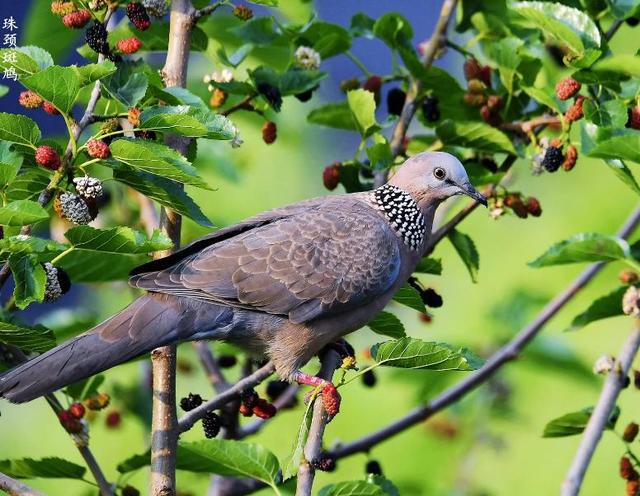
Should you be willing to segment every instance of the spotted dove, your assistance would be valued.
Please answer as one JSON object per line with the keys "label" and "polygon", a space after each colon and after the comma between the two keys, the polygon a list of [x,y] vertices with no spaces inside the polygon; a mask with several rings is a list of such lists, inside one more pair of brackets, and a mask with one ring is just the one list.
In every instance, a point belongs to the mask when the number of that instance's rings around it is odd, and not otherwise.
{"label": "spotted dove", "polygon": [[90,330],[9,371],[0,377],[0,395],[14,402],[28,401],[148,352],[157,347],[180,341],[210,339],[231,342],[256,355],[271,358],[280,376],[287,380],[321,387],[324,403],[335,405],[339,397],[332,384],[302,373],[299,369],[325,346],[362,327],[379,313],[410,276],[422,256],[431,231],[435,210],[442,201],[454,195],[465,194],[486,205],[486,199],[472,187],[462,163],[446,152],[416,154],[401,165],[387,184],[373,191],[322,197],[271,210],[203,237],[173,254],[138,267],[131,275],[130,284],[147,292],[121,312]]}

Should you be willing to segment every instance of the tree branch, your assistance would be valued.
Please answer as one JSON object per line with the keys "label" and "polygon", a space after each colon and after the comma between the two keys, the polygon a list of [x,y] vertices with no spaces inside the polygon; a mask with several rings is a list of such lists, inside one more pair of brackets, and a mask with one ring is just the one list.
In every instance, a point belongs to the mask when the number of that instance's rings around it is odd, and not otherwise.
{"label": "tree branch", "polygon": [[[409,85],[409,89],[399,119],[394,128],[390,145],[393,156],[397,156],[403,148],[406,135],[410,124],[416,112],[419,103],[419,98],[422,88],[422,81],[411,80]],[[446,31],[451,18],[452,18],[457,4],[457,0],[444,0],[441,9],[437,23],[424,53],[423,62],[424,67],[428,69],[432,65],[438,51],[446,43]],[[387,180],[388,176],[388,168],[387,170],[376,172],[374,180],[374,187],[382,186]]]}
{"label": "tree branch", "polygon": [[275,370],[273,363],[269,362],[255,372],[232,385],[231,387],[198,407],[184,414],[180,419],[178,423],[179,434],[188,430],[199,420],[203,418],[206,412],[217,409],[233,400],[237,399],[243,390],[252,388],[259,384],[272,375]]}
{"label": "tree branch", "polygon": [[[313,412],[307,440],[304,449],[304,455],[298,472],[297,481],[296,496],[311,496],[315,473],[312,462],[320,458],[322,450],[323,437],[326,425],[328,421],[328,416],[323,403],[324,402],[317,398],[313,407]],[[317,376],[331,382],[335,370],[340,366],[342,361],[340,355],[334,350],[329,349],[321,356],[321,368]]]}
{"label": "tree branch", "polygon": [[[152,434],[150,492],[153,496],[174,495],[176,489],[175,470],[178,434],[175,385],[176,377],[176,359],[177,349],[176,344],[155,349],[151,352],[153,381]],[[186,86],[191,34],[193,25],[193,15],[195,11],[190,0],[172,0],[171,5],[169,37],[166,61],[161,73],[166,87]],[[160,213],[160,228],[173,242],[174,249],[180,245],[181,225],[181,216],[175,212],[163,207]],[[180,153],[186,155],[190,139],[169,134],[165,139],[166,143]],[[156,253],[156,258],[166,256],[168,253]]]}
{"label": "tree branch", "polygon": [[[374,446],[415,425],[422,422],[436,413],[454,403],[482,384],[496,373],[502,366],[518,357],[523,348],[536,336],[548,321],[552,318],[589,282],[601,271],[605,264],[599,261],[591,265],[581,272],[577,278],[563,291],[544,307],[535,319],[525,327],[509,342],[492,355],[481,368],[425,404],[415,408],[403,417],[376,431],[349,443],[339,446],[327,454],[332,457],[338,459],[360,452],[366,452]],[[640,223],[640,207],[637,207],[630,216],[618,233],[619,238],[627,238]]]}
{"label": "tree branch", "polygon": [[0,490],[4,491],[12,496],[46,496],[42,493],[2,473],[0,473]]}
{"label": "tree branch", "polygon": [[193,344],[202,365],[206,373],[208,378],[215,390],[219,393],[223,392],[231,386],[227,381],[222,373],[208,344],[206,341],[195,341]]}
{"label": "tree branch", "polygon": [[624,386],[625,379],[627,375],[640,346],[640,323],[636,320],[634,329],[625,342],[621,349],[613,369],[608,375],[605,381],[598,401],[590,417],[570,468],[562,485],[561,496],[578,496],[586,471],[607,424],[621,390]]}

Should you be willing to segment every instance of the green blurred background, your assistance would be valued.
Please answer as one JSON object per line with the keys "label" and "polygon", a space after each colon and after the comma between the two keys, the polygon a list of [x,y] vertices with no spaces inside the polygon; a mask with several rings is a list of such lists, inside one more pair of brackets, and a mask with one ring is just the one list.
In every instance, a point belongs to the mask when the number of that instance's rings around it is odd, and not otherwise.
{"label": "green blurred background", "polygon": [[[624,318],[607,319],[574,333],[561,332],[595,298],[615,287],[619,267],[610,266],[550,323],[519,360],[506,366],[492,382],[434,418],[374,448],[370,455],[359,454],[340,461],[335,473],[318,473],[316,488],[342,480],[362,479],[367,458],[378,459],[386,476],[406,495],[544,495],[557,493],[580,438],[542,439],[541,434],[547,420],[595,404],[602,378],[592,375],[591,364],[603,353],[615,354],[632,325]],[[573,172],[533,177],[526,162],[516,163],[513,188],[540,198],[544,215],[524,220],[509,216],[493,221],[485,210],[476,210],[460,229],[474,239],[480,253],[479,283],[473,285],[464,266],[446,240],[439,245],[434,255],[443,260],[443,275],[422,278],[444,297],[444,307],[435,310],[432,323],[426,324],[404,307],[390,307],[404,320],[409,336],[466,346],[484,356],[506,341],[582,269],[578,266],[532,269],[526,265],[554,242],[583,231],[614,233],[637,202],[632,192],[614,176],[601,161],[581,158]],[[341,76],[357,75],[355,67],[343,56],[324,68],[333,72],[308,105],[288,98],[277,117],[278,141],[269,147],[260,138],[261,119],[242,113],[233,115],[245,144],[236,150],[221,142],[202,143],[196,165],[215,192],[190,189],[190,193],[219,227],[269,208],[325,193],[320,175],[325,164],[352,156],[356,136],[306,124],[306,113],[324,99],[335,98]],[[357,380],[344,389],[342,412],[327,428],[325,439],[328,446],[360,436],[391,421],[465,374],[377,369],[378,384],[369,390]],[[132,413],[137,400],[147,400],[135,385],[146,382],[146,364],[139,360],[106,372],[106,391],[113,393],[118,388],[129,387],[132,395],[112,394],[112,407],[124,412],[119,428],[106,428],[104,411],[97,414],[91,425],[91,448],[110,480],[116,479],[116,463],[147,448],[149,430],[139,415]],[[81,458],[43,399],[26,406],[0,404],[0,458],[59,456],[82,464]],[[122,283],[86,287],[76,291],[72,305],[66,309],[41,308],[30,320],[64,322],[70,309],[102,320],[127,304],[135,295]],[[609,431],[598,448],[585,481],[583,495],[624,494],[624,483],[616,472],[624,445]],[[290,452],[303,411],[301,407],[280,412],[253,441],[262,443],[282,459]],[[416,20],[416,31],[428,33],[441,3],[376,1],[375,12],[398,11]],[[206,396],[213,394],[190,344],[181,345],[179,355],[183,366],[192,365],[192,371],[178,374],[178,397],[194,391]],[[96,490],[82,481],[30,480],[32,486],[53,495],[96,494]],[[39,0],[16,6],[3,1],[0,14],[20,16],[27,27],[49,2]],[[190,90],[208,96],[201,77],[215,68],[203,56],[194,55],[190,69]],[[208,476],[178,472],[178,489],[185,494],[205,494],[209,483]],[[632,420],[638,421],[639,391],[624,390],[618,405],[623,409],[618,430]],[[345,7],[335,2],[317,6],[322,16],[347,19],[360,9],[372,15],[367,1]],[[635,53],[639,39],[624,25],[611,45],[615,53]],[[351,336],[361,366],[368,362],[361,351],[382,339],[365,329]],[[293,20],[305,20],[313,6],[283,0],[284,15]],[[449,53],[440,64],[459,76],[463,58]],[[145,492],[148,471],[137,471],[127,482]],[[366,63],[380,57],[375,46],[357,47]],[[185,222],[185,243],[203,232],[192,223]],[[17,87],[0,101],[3,111],[14,105]],[[191,441],[203,438],[202,431],[197,427],[184,436]],[[440,211],[455,211],[465,200],[453,200]],[[29,43],[48,45],[31,30]],[[231,379],[239,375],[239,366],[228,372]]]}

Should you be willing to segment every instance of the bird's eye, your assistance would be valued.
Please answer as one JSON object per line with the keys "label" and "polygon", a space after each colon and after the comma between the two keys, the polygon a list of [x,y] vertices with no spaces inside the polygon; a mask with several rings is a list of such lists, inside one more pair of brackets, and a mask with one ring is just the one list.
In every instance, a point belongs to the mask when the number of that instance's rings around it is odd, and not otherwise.
{"label": "bird's eye", "polygon": [[443,168],[439,167],[436,167],[434,170],[434,175],[437,179],[442,180],[446,177],[446,172]]}

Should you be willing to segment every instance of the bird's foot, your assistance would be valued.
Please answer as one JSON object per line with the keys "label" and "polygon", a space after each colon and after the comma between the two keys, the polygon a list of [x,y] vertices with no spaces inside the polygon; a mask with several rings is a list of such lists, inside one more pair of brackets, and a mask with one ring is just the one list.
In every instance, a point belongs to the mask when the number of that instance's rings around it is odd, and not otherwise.
{"label": "bird's foot", "polygon": [[310,376],[299,371],[294,374],[293,379],[297,383],[307,385],[314,386],[314,389],[305,395],[305,403],[313,399],[319,394],[322,396],[322,401],[328,416],[328,421],[332,420],[339,411],[341,401],[341,397],[336,388],[332,383],[316,376]]}

